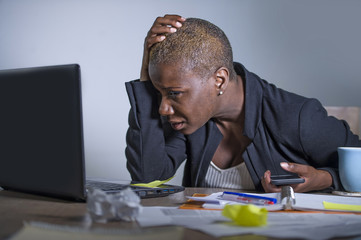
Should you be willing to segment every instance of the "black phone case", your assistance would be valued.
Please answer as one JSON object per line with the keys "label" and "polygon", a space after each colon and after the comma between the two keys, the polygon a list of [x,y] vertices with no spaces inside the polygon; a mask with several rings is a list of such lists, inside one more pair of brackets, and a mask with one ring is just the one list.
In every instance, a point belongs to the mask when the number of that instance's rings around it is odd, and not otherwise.
{"label": "black phone case", "polygon": [[305,179],[296,176],[288,175],[278,175],[274,176],[271,176],[271,183],[277,186],[288,185],[303,183],[305,182]]}

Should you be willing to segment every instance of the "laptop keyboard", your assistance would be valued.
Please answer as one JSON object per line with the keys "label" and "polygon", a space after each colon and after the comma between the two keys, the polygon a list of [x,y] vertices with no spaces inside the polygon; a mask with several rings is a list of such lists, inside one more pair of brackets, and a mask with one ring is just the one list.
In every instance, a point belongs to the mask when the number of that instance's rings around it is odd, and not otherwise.
{"label": "laptop keyboard", "polygon": [[127,187],[129,187],[130,186],[125,184],[121,184],[106,182],[102,182],[90,180],[86,180],[86,188],[95,188],[100,189],[104,191],[115,191],[124,189]]}

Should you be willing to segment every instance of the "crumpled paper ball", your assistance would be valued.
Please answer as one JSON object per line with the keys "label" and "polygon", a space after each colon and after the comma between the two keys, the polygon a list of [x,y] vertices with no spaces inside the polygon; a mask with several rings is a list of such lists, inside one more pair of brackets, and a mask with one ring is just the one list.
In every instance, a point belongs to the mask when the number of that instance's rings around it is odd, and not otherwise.
{"label": "crumpled paper ball", "polygon": [[267,224],[267,222],[268,212],[266,208],[261,208],[256,206],[252,204],[243,205],[237,204],[233,204],[231,205],[226,205],[223,210],[222,212],[223,216],[227,217],[234,221],[235,224],[242,226],[263,226]]}
{"label": "crumpled paper ball", "polygon": [[117,193],[107,193],[99,189],[90,189],[87,196],[87,208],[92,220],[96,222],[101,222],[105,223],[109,221],[120,220],[130,221],[134,221],[141,211],[142,207],[140,203],[140,197],[129,188],[125,188],[127,189],[122,190]]}

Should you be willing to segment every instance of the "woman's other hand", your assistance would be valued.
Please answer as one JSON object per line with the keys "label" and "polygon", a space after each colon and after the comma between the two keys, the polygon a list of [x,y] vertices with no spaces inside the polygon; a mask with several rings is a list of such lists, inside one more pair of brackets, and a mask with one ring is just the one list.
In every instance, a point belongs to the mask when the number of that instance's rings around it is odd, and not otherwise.
{"label": "woman's other hand", "polygon": [[143,58],[140,76],[140,81],[145,81],[150,80],[148,71],[149,59],[149,51],[152,46],[156,43],[163,41],[166,37],[165,34],[169,33],[173,33],[177,31],[177,29],[181,27],[183,23],[186,19],[178,15],[166,15],[163,17],[158,17],[154,22],[145,39],[144,43],[144,47]]}
{"label": "woman's other hand", "polygon": [[[281,167],[285,170],[290,172],[295,173],[300,177],[305,179],[305,182],[303,183],[291,185],[295,192],[305,192],[321,190],[330,187],[332,184],[332,178],[329,172],[322,170],[318,170],[311,166],[293,163],[282,162]],[[280,192],[282,187],[271,184],[271,173],[268,169],[264,174],[264,176],[262,179],[262,185],[266,193],[267,192]]]}

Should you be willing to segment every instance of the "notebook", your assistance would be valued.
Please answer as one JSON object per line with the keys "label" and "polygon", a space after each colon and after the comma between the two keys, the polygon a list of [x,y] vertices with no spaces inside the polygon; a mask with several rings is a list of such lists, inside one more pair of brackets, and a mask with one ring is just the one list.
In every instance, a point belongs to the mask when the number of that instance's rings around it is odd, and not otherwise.
{"label": "notebook", "polygon": [[[83,136],[80,68],[78,64],[4,70],[0,70],[0,184],[1,188],[78,200],[85,200],[87,192],[85,170]],[[164,185],[159,188],[132,187],[141,198],[163,196],[184,190],[183,186]],[[111,185],[109,192],[116,192],[130,185],[129,184]],[[102,189],[107,190],[107,183],[103,183]]]}
{"label": "notebook", "polygon": [[[260,207],[265,208],[269,211],[289,210],[306,211],[330,211],[342,213],[345,212],[351,212],[361,214],[361,199],[358,197],[348,197],[322,193],[323,192],[307,193],[294,193],[292,186],[282,186],[281,192],[275,193],[233,193],[236,195],[244,195],[253,196],[253,199],[270,198],[276,199],[277,200],[270,204],[264,202],[254,203]],[[224,198],[224,192],[217,192],[209,195],[203,194],[195,194],[192,196],[186,198],[193,200],[193,202],[188,202],[180,207],[182,209],[201,209],[205,210],[214,209],[223,209],[228,204],[250,204],[246,200],[251,198],[247,197],[240,197],[231,199],[229,198]]]}

